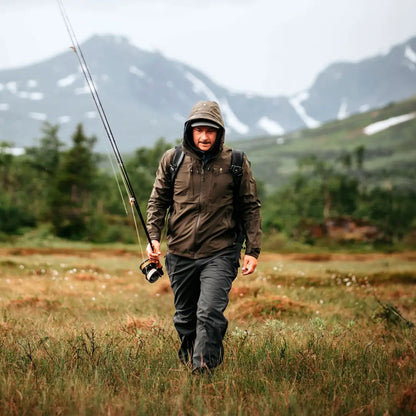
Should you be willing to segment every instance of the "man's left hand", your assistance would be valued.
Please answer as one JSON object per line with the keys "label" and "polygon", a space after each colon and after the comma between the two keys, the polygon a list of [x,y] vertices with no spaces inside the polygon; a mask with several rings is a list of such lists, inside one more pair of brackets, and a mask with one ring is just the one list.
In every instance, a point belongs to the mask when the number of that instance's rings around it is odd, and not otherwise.
{"label": "man's left hand", "polygon": [[249,255],[245,255],[243,259],[242,274],[244,275],[248,275],[254,272],[257,266],[257,259],[254,257]]}

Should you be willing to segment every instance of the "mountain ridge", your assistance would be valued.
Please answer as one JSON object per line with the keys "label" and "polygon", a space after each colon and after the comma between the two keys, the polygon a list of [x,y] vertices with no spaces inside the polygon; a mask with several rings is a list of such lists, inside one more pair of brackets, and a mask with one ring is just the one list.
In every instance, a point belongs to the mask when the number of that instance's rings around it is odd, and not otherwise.
{"label": "mountain ridge", "polygon": [[411,98],[363,113],[355,114],[341,120],[332,120],[314,129],[307,128],[276,137],[259,137],[255,139],[234,142],[233,146],[245,151],[249,156],[257,180],[265,185],[268,192],[272,192],[286,184],[298,170],[298,164],[301,159],[312,155],[326,164],[335,165],[343,158],[356,153],[357,149],[362,149],[363,168],[351,167],[350,175],[358,175],[362,185],[367,187],[380,186],[389,189],[393,187],[416,191],[414,179],[416,175],[416,95]]}
{"label": "mountain ridge", "polygon": [[[272,97],[235,92],[217,84],[199,70],[173,59],[167,58],[159,52],[150,52],[134,47],[125,37],[110,35],[95,35],[81,45],[85,57],[113,131],[122,151],[128,151],[154,143],[160,136],[172,141],[181,136],[184,121],[195,101],[210,99],[218,101],[221,106],[227,128],[227,140],[252,138],[265,135],[276,136],[307,127],[315,127],[330,120],[384,106],[389,102],[405,99],[416,93],[416,37],[392,48],[386,55],[369,58],[355,63],[333,63],[320,73],[310,88],[293,96],[280,96]],[[104,131],[74,53],[70,50],[29,66],[0,71],[0,140],[12,142],[17,146],[29,146],[38,134],[43,121],[61,125],[61,133],[66,143],[80,121],[88,134],[95,134],[100,138],[104,136]]]}

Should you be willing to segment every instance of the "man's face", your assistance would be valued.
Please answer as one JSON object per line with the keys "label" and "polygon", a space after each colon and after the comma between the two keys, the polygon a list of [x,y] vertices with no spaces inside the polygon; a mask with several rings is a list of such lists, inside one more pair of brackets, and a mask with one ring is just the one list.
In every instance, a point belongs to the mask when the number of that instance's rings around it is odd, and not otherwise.
{"label": "man's face", "polygon": [[193,128],[193,140],[196,147],[202,151],[208,151],[214,144],[216,140],[217,136],[217,129],[207,126],[198,126]]}

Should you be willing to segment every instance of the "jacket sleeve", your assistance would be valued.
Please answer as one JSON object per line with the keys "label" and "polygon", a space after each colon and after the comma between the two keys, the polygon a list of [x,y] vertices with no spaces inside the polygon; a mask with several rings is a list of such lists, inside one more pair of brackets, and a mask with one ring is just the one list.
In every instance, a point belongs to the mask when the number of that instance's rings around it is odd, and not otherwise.
{"label": "jacket sleeve", "polygon": [[174,149],[170,149],[163,155],[159,164],[153,188],[147,206],[147,228],[151,239],[160,241],[161,235],[165,220],[166,214],[172,202],[172,192],[171,188],[169,167],[173,157]]}
{"label": "jacket sleeve", "polygon": [[250,164],[246,157],[244,157],[243,166],[243,170],[239,194],[240,213],[246,234],[246,249],[245,254],[258,258],[261,248],[261,214],[260,216],[261,203],[258,197],[256,182],[252,174]]}

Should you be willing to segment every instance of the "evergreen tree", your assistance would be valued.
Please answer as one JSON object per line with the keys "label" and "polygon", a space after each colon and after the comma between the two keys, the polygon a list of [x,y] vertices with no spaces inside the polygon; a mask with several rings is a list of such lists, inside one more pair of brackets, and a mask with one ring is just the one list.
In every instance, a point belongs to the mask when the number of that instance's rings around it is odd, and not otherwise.
{"label": "evergreen tree", "polygon": [[26,148],[26,157],[27,163],[32,172],[32,177],[30,189],[27,190],[32,197],[32,209],[41,220],[48,220],[50,200],[53,189],[55,179],[58,172],[61,154],[61,149],[64,144],[58,139],[59,125],[55,125],[45,122],[42,127],[43,136],[39,140],[39,146]]}
{"label": "evergreen tree", "polygon": [[21,226],[31,226],[35,225],[36,221],[30,206],[30,198],[28,198],[27,191],[30,176],[22,163],[22,156],[15,156],[10,152],[10,148],[14,146],[10,143],[2,142],[0,146],[0,232],[9,233],[16,233]]}
{"label": "evergreen tree", "polygon": [[87,137],[84,133],[82,125],[79,123],[72,138],[72,147],[66,152],[62,154],[62,159],[56,176],[54,182],[54,188],[49,200],[50,216],[53,225],[57,235],[62,237],[76,239],[86,238],[90,239],[94,237],[88,235],[88,222],[92,220],[95,210],[93,192],[95,187],[97,172],[97,163],[96,158],[93,153],[93,147],[96,141],[95,137]]}
{"label": "evergreen tree", "polygon": [[7,192],[11,190],[12,185],[11,172],[13,161],[13,155],[9,151],[13,144],[4,141],[0,143],[0,182],[3,192]]}
{"label": "evergreen tree", "polygon": [[59,125],[53,125],[46,121],[41,128],[43,135],[39,140],[40,144],[38,147],[32,147],[26,148],[26,153],[28,156],[30,165],[41,174],[44,174],[48,182],[56,175],[59,165],[61,147],[63,147],[63,143],[58,139]]}

